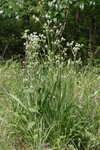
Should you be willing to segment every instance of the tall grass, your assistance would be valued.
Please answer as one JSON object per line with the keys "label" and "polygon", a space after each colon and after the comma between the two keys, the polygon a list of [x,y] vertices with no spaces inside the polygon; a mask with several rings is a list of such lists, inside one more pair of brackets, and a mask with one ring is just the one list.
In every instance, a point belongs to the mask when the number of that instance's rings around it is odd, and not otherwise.
{"label": "tall grass", "polygon": [[[100,90],[100,77],[98,73],[99,68],[94,68],[91,66],[87,66],[83,67],[81,61],[77,59],[77,53],[80,49],[82,45],[78,44],[72,46],[73,42],[69,44],[69,48],[72,52],[74,57],[74,61],[68,60],[66,65],[62,56],[67,53],[61,53],[60,47],[62,47],[60,43],[57,44],[60,52],[55,55],[55,52],[51,51],[49,43],[44,35],[40,35],[34,34],[28,35],[24,34],[27,38],[26,43],[26,63],[24,67],[19,64],[15,62],[10,61],[5,65],[0,65],[0,77],[1,81],[0,90],[0,107],[2,108],[0,111],[0,118],[1,122],[0,127],[0,132],[3,136],[3,141],[0,142],[7,143],[7,149],[26,150],[42,150],[46,149],[57,150],[98,150],[100,149]],[[40,54],[40,47],[44,45],[42,53]]]}
{"label": "tall grass", "polygon": [[[96,74],[96,69],[91,67],[87,67],[78,72],[72,67],[68,65],[64,66],[48,64],[38,64],[34,67],[30,69],[26,67],[23,71],[18,64],[10,65],[10,66],[7,70],[1,69],[3,71],[1,75],[2,79],[0,99],[3,97],[3,101],[5,99],[9,105],[9,110],[5,113],[7,122],[7,132],[9,133],[10,141],[15,148],[19,150],[25,149],[34,150],[32,149],[40,150],[45,149],[45,147],[59,150],[63,149],[82,150],[99,150],[100,148],[100,100],[100,92],[99,88],[100,84],[100,78],[98,74]],[[7,76],[8,79],[3,79]]]}

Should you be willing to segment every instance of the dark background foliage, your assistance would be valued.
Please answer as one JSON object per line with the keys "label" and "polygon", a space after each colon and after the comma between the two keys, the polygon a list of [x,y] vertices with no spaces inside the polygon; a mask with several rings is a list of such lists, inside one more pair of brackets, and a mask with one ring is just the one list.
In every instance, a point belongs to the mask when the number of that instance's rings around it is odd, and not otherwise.
{"label": "dark background foliage", "polygon": [[[92,53],[93,58],[100,58],[100,37],[99,39],[100,30],[99,25],[100,27],[100,4],[99,0],[67,0],[69,1],[63,0],[64,1],[58,0],[47,0],[49,1],[41,0],[26,0],[28,1],[22,0],[0,0],[0,53],[1,57],[8,58],[12,56],[17,55],[19,54],[24,55],[24,47],[23,43],[26,41],[22,39],[22,36],[25,30],[28,29],[32,32],[39,32],[37,33],[43,32],[43,24],[47,21],[46,14],[49,14],[52,21],[53,26],[56,25],[59,30],[59,25],[62,26],[65,24],[65,26],[62,34],[66,40],[67,41],[73,41],[77,42],[82,43],[84,44],[84,48],[82,52],[83,59],[90,57],[90,53]],[[34,20],[33,15],[37,16],[40,19],[41,23],[37,22]]]}

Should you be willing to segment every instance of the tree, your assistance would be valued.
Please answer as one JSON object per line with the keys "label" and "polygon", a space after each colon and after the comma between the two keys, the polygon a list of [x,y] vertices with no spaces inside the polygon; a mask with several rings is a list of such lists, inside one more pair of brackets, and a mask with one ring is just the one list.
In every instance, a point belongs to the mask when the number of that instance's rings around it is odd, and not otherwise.
{"label": "tree", "polygon": [[[35,31],[39,33],[43,32],[45,24],[46,24],[52,29],[53,29],[55,33],[55,25],[58,30],[62,30],[61,33],[67,41],[71,41],[73,40],[80,43],[84,43],[85,47],[85,48],[82,53],[82,55],[88,56],[88,52],[95,53],[96,50],[99,45],[99,35],[100,31],[99,27],[100,23],[100,16],[99,18],[100,11],[99,6],[100,8],[100,1],[98,0],[45,0],[14,0],[0,0],[0,21],[1,19],[0,26],[0,43],[1,47],[0,52],[4,55],[6,50],[6,52],[8,56],[8,52],[15,53],[23,52],[23,42],[24,42],[21,37],[22,37],[23,33],[26,29],[29,29],[31,33]],[[11,49],[13,51],[8,51]]]}

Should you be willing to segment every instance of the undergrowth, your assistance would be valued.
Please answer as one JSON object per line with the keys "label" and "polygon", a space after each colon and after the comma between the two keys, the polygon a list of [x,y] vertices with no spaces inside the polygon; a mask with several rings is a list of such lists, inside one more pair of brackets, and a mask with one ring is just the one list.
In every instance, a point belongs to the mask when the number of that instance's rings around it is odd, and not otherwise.
{"label": "undergrowth", "polygon": [[[69,65],[64,65],[40,64],[36,64],[32,67],[27,66],[23,68],[20,67],[20,64],[9,62],[7,64],[0,67],[0,77],[1,81],[0,90],[0,121],[0,132],[1,136],[0,138],[0,142],[2,149],[13,149],[20,150],[24,149],[29,150],[41,150],[47,148],[47,149],[56,150],[66,149],[71,150],[100,150],[100,102],[100,88],[99,90],[100,82],[100,77],[97,73],[99,68],[87,67],[83,68],[78,71]],[[7,145],[7,148],[3,147]]]}
{"label": "undergrowth", "polygon": [[[83,45],[76,43],[72,42],[66,44],[66,49],[62,50],[61,40],[56,39],[56,41],[51,42],[47,42],[48,38],[43,35],[35,33],[28,35],[26,31],[24,37],[26,40],[26,44],[25,42],[26,52],[25,61],[23,67],[21,64],[11,61],[10,61],[5,64],[0,66],[0,77],[1,81],[0,88],[0,130],[1,137],[0,138],[0,143],[1,149],[18,150],[43,150],[47,149],[56,150],[100,150],[100,86],[100,82],[99,67],[94,67],[91,65],[83,66],[79,53]],[[67,54],[65,50],[69,50],[73,54],[72,60],[67,58]],[[40,52],[42,47],[42,54]]]}

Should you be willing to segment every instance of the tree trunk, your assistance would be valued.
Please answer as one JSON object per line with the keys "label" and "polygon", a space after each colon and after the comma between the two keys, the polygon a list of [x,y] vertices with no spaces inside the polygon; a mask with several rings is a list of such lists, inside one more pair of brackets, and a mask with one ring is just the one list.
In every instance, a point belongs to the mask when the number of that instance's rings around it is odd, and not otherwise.
{"label": "tree trunk", "polygon": [[92,17],[91,20],[89,31],[89,47],[90,53],[94,56],[95,51],[96,47],[95,48],[96,42],[96,22],[95,17]]}

